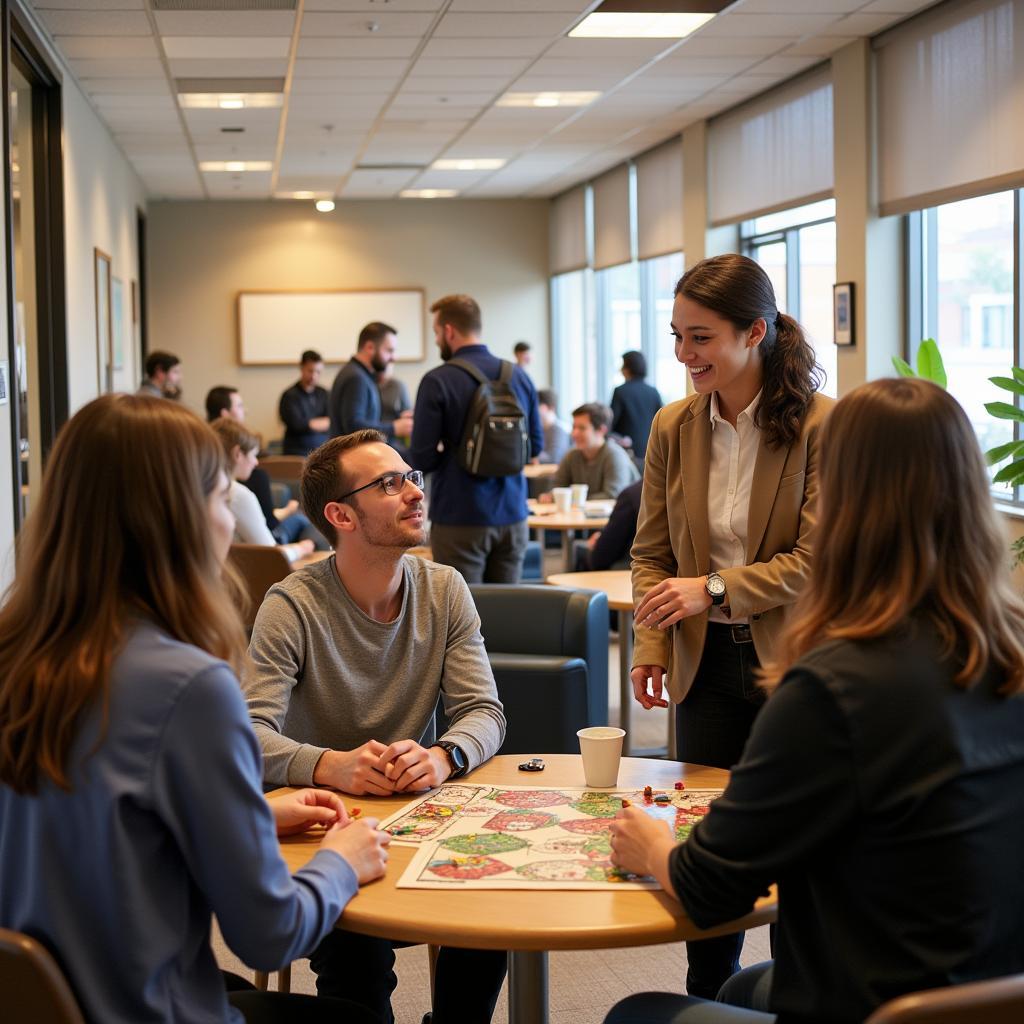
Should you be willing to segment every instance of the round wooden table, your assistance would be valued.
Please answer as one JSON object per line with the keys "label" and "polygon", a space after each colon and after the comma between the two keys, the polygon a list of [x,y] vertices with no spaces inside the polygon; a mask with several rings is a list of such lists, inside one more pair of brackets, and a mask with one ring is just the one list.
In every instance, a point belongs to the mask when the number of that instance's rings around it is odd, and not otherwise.
{"label": "round wooden table", "polygon": [[[696,929],[677,900],[660,891],[458,890],[396,889],[395,884],[414,855],[415,848],[392,843],[386,877],[363,887],[346,908],[337,926],[358,933],[408,942],[509,950],[510,1024],[545,1024],[548,1020],[547,951],[630,947],[725,934],[771,922],[775,916],[774,896],[760,900],[750,915],[707,931]],[[501,754],[466,776],[466,781],[502,785],[585,786],[580,755],[543,755],[547,768],[541,773],[518,772],[523,756]],[[670,788],[682,777],[690,788],[723,788],[729,776],[726,771],[653,759],[623,758],[618,781],[621,787]],[[281,839],[281,851],[293,872],[306,863],[318,849],[318,834]],[[386,799],[343,796],[347,807],[359,806],[364,816],[387,817],[410,800],[405,796]]]}
{"label": "round wooden table", "polygon": [[527,521],[528,529],[554,530],[562,533],[563,565],[566,572],[571,571],[573,563],[572,554],[576,531],[590,531],[603,529],[608,524],[608,515],[587,516],[581,508],[573,508],[567,513],[559,513],[552,504],[538,502],[531,499],[528,503],[530,511]]}

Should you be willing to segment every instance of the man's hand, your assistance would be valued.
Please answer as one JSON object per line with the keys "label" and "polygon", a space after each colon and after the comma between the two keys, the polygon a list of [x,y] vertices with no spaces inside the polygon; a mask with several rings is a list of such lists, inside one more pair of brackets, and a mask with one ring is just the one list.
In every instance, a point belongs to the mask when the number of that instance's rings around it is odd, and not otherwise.
{"label": "man's hand", "polygon": [[330,430],[330,416],[323,416],[311,419],[308,423],[309,432],[320,433],[324,433]]}
{"label": "man's hand", "polygon": [[339,824],[329,829],[320,844],[320,849],[333,851],[343,857],[354,870],[360,885],[380,877],[384,874],[388,857],[387,848],[391,838],[389,834],[378,830],[378,819],[366,818],[343,825]]}
{"label": "man's hand", "polygon": [[641,665],[633,668],[630,673],[630,677],[635,699],[646,711],[656,707],[668,708],[668,702],[663,696],[666,670],[663,666],[655,665]]}
{"label": "man's hand", "polygon": [[586,541],[588,550],[592,551],[596,545],[601,535],[601,531],[597,531],[589,536]]}
{"label": "man's hand", "polygon": [[553,503],[554,499],[553,494],[549,491],[541,494],[537,500],[542,504],[546,504]]}
{"label": "man's hand", "polygon": [[694,578],[666,578],[650,589],[637,606],[634,613],[634,619],[638,625],[664,630],[684,618],[700,613],[712,605],[711,597],[705,589],[706,577]]}
{"label": "man's hand", "polygon": [[341,799],[334,793],[326,790],[312,789],[304,789],[267,800],[275,820],[276,828],[278,836],[290,836],[306,831],[315,824],[333,825],[337,823],[343,825],[348,823],[349,818]]}
{"label": "man's hand", "polygon": [[328,751],[323,754],[314,769],[313,782],[317,785],[324,785],[355,795],[389,796],[396,788],[380,766],[380,757],[388,748],[377,740],[370,740],[351,751]]}
{"label": "man's hand", "polygon": [[[637,807],[628,807],[619,811],[609,827],[611,835],[611,862],[626,871],[641,875],[654,875],[664,885],[664,877],[667,873],[668,855],[676,844],[667,823],[653,818]],[[674,895],[671,885],[666,891]]]}
{"label": "man's hand", "polygon": [[395,436],[401,438],[406,438],[410,437],[413,431],[413,418],[412,413],[407,411],[402,413],[399,417],[394,420],[393,425]]}
{"label": "man's hand", "polygon": [[395,792],[430,789],[440,785],[450,777],[452,769],[447,753],[440,747],[425,748],[410,739],[394,742],[379,755],[378,768],[392,784]]}

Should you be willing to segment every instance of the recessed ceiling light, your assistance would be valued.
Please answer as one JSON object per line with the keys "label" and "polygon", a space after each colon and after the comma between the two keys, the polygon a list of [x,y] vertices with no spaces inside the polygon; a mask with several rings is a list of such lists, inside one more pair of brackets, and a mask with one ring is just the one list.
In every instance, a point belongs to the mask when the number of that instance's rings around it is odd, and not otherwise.
{"label": "recessed ceiling light", "polygon": [[450,198],[457,196],[458,191],[454,189],[407,189],[400,192],[400,198],[419,198],[423,199]]}
{"label": "recessed ceiling light", "polygon": [[588,105],[601,96],[601,92],[587,91],[577,91],[575,92],[509,92],[500,97],[496,104],[500,107],[517,107],[521,108],[538,107],[580,107]]}
{"label": "recessed ceiling light", "polygon": [[323,199],[316,201],[315,208],[318,212],[325,213],[332,212],[335,208],[335,204],[333,200],[327,199]]}
{"label": "recessed ceiling light", "polygon": [[271,161],[245,161],[232,160],[228,161],[201,161],[200,170],[204,172],[245,172],[250,171],[263,172],[272,170],[273,165]]}
{"label": "recessed ceiling light", "polygon": [[571,38],[684,38],[713,18],[716,14],[729,5],[729,0],[606,0],[569,32]]}
{"label": "recessed ceiling light", "polygon": [[198,109],[229,109],[233,110],[244,109],[275,108],[283,105],[283,95],[279,93],[180,93],[178,97],[180,105],[185,108]]}
{"label": "recessed ceiling light", "polygon": [[499,169],[505,165],[506,159],[490,158],[480,159],[441,159],[434,162],[432,168],[440,170],[453,170],[470,171]]}

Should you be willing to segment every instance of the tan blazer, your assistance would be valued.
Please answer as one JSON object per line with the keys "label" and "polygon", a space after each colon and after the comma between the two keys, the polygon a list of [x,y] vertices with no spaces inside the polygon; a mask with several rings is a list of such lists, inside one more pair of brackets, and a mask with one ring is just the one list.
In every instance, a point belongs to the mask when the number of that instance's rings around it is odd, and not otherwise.
{"label": "tan blazer", "polygon": [[[721,571],[726,583],[730,615],[749,619],[755,649],[762,662],[772,656],[788,610],[808,580],[818,491],[817,450],[820,427],[835,401],[817,393],[806,416],[800,436],[788,449],[769,449],[762,438],[756,457],[749,511],[746,565]],[[659,581],[671,577],[691,578],[706,575],[710,569],[708,492],[711,446],[710,395],[695,395],[662,408],[653,422],[647,452],[637,533],[631,552],[634,605]],[[681,702],[691,686],[701,658],[708,622],[708,611],[684,619],[664,631],[636,625],[633,665],[660,665],[668,670],[668,691],[673,701]]]}

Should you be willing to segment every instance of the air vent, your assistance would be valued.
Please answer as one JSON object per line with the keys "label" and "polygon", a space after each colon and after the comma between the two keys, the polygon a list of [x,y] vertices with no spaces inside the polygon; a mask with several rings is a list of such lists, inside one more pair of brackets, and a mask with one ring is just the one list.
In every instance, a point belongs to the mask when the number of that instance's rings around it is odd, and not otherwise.
{"label": "air vent", "polygon": [[182,78],[176,79],[176,89],[179,94],[211,94],[283,93],[284,87],[284,78]]}
{"label": "air vent", "polygon": [[296,10],[297,0],[151,0],[152,8],[158,11],[265,11]]}

